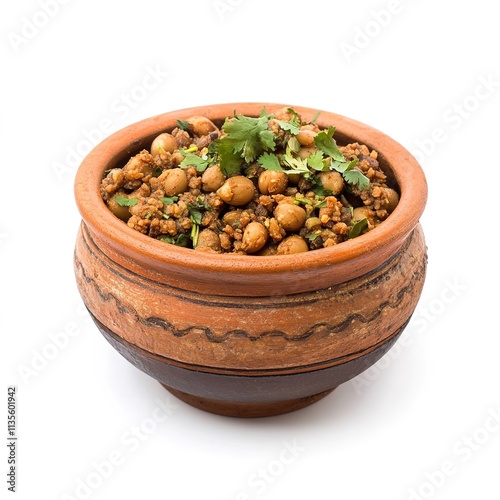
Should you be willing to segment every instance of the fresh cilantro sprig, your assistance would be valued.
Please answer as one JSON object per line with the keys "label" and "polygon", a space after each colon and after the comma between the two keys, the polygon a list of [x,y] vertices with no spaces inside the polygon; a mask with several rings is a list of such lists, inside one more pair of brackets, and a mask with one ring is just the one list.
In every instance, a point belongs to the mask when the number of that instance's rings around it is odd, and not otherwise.
{"label": "fresh cilantro sprig", "polygon": [[299,126],[300,124],[293,121],[288,121],[276,120],[275,118],[275,122],[279,125],[282,130],[288,131],[294,136],[299,134],[300,130]]}
{"label": "fresh cilantro sprig", "polygon": [[307,157],[307,163],[309,167],[317,171],[326,171],[328,170],[328,166],[326,162],[322,152],[318,150]]}
{"label": "fresh cilantro sprig", "polygon": [[257,161],[259,165],[261,165],[264,169],[274,171],[285,171],[281,165],[277,155],[270,153],[265,152],[259,157]]}
{"label": "fresh cilantro sprig", "polygon": [[320,132],[315,136],[314,140],[316,147],[324,153],[331,157],[335,160],[341,162],[346,162],[345,157],[339,149],[333,136],[335,132],[336,128],[331,126],[326,130]]}
{"label": "fresh cilantro sprig", "polygon": [[172,204],[176,202],[180,198],[177,196],[173,196],[171,197],[165,197],[159,198],[160,201],[165,204]]}
{"label": "fresh cilantro sprig", "polygon": [[189,129],[189,122],[184,120],[178,119],[177,122],[178,127],[182,130],[184,131],[188,131]]}
{"label": "fresh cilantro sprig", "polygon": [[198,172],[204,172],[207,168],[209,166],[215,162],[215,158],[205,155],[199,156],[195,154],[190,153],[185,156],[183,160],[179,166],[182,168],[186,168],[189,166],[195,166]]}
{"label": "fresh cilantro sprig", "polygon": [[249,163],[253,161],[261,154],[265,151],[275,150],[274,133],[268,129],[268,123],[271,115],[264,115],[257,118],[249,117],[242,115],[237,115],[225,121],[223,128],[225,135],[217,140],[216,150],[220,158],[220,165],[221,169],[225,175],[229,175],[238,173],[243,162]]}
{"label": "fresh cilantro sprig", "polygon": [[[370,180],[356,167],[358,160],[348,161],[338,147],[334,137],[335,127],[331,126],[317,134],[314,139],[315,146],[319,149],[304,160],[296,155],[301,146],[295,137],[300,131],[300,120],[298,115],[293,109],[289,108],[293,118],[288,121],[274,119],[273,115],[267,114],[265,110],[256,118],[243,115],[236,115],[226,120],[223,126],[224,135],[215,142],[215,146],[206,155],[200,156],[193,154],[186,154],[181,167],[193,165],[202,173],[209,165],[219,161],[222,172],[227,176],[239,173],[244,162],[251,163],[256,160],[259,165],[268,170],[282,171],[288,174],[300,174],[308,179],[312,179],[314,172],[333,170],[340,172],[347,183],[356,186],[361,190],[367,190],[370,186]],[[275,120],[282,130],[290,132],[291,136],[287,144],[286,153],[278,156],[272,152],[276,150],[275,134],[267,127],[270,119]]]}
{"label": "fresh cilantro sprig", "polygon": [[339,162],[335,161],[331,163],[330,170],[335,170],[341,173],[347,183],[357,186],[361,190],[368,190],[370,187],[370,182],[368,178],[359,170],[355,168],[359,162],[358,157],[350,161]]}
{"label": "fresh cilantro sprig", "polygon": [[368,190],[370,187],[370,180],[359,170],[354,168],[358,162],[357,158],[351,161],[347,161],[343,154],[339,149],[333,136],[335,131],[335,127],[330,126],[327,130],[323,130],[315,136],[314,141],[319,150],[331,157],[333,161],[331,163],[329,167],[330,170],[335,170],[341,173],[347,183],[357,186],[361,190]]}
{"label": "fresh cilantro sprig", "polygon": [[181,233],[174,237],[173,236],[163,235],[157,238],[161,241],[179,246],[183,247],[187,247],[189,243],[189,238],[187,234]]}
{"label": "fresh cilantro sprig", "polygon": [[117,195],[115,199],[118,205],[119,205],[123,207],[130,207],[134,206],[138,203],[138,199],[136,198],[129,198],[119,195]]}
{"label": "fresh cilantro sprig", "polygon": [[193,248],[197,247],[198,242],[199,234],[203,219],[203,212],[208,210],[212,210],[212,208],[202,197],[198,197],[193,205],[191,202],[186,204],[188,209],[190,218],[192,223],[190,235],[193,244]]}
{"label": "fresh cilantro sprig", "polygon": [[368,227],[368,220],[365,218],[356,222],[349,230],[348,234],[348,238],[351,239],[356,237],[362,234]]}

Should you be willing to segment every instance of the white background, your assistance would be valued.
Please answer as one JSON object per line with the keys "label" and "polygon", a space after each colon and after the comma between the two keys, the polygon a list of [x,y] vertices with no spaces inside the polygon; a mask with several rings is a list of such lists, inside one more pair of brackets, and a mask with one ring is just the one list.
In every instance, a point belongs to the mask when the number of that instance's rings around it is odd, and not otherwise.
{"label": "white background", "polygon": [[[231,500],[256,499],[291,500],[308,498],[394,500],[500,498],[500,381],[498,309],[498,247],[492,240],[498,229],[500,75],[498,18],[490,1],[366,0],[355,2],[240,0],[133,1],[47,0],[44,15],[43,0],[3,2],[1,17],[1,212],[0,221],[2,377],[2,436],[6,436],[7,386],[16,385],[18,402],[18,499],[130,498]],[[156,382],[125,361],[104,340],[83,311],[73,275],[72,254],[79,221],[72,190],[77,163],[71,155],[130,123],[159,113],[196,105],[240,101],[264,101],[306,106],[344,114],[384,131],[413,152],[423,165],[429,184],[429,200],[422,221],[428,245],[429,261],[427,281],[415,317],[395,349],[369,371],[307,409],[279,417],[249,420],[225,418],[203,412],[174,399]],[[7,447],[2,443],[0,489],[6,493]]]}

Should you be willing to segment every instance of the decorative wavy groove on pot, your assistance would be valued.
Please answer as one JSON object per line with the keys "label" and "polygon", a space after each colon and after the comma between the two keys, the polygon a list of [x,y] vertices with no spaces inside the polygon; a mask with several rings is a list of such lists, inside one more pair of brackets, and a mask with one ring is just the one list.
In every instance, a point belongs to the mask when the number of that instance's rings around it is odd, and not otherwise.
{"label": "decorative wavy groove on pot", "polygon": [[[199,295],[192,292],[179,290],[137,275],[108,259],[95,245],[87,229],[83,224],[75,256],[75,271],[87,306],[101,323],[128,342],[148,351],[182,363],[238,370],[280,369],[297,366],[330,366],[375,348],[377,344],[394,334],[412,313],[424,281],[426,262],[425,246],[421,231],[418,227],[397,253],[382,266],[362,277],[324,290],[287,296],[275,296],[271,302],[263,298],[248,298]],[[246,349],[245,342],[253,341],[253,356],[242,361],[242,354]],[[336,342],[315,344],[315,339],[326,339],[336,335]],[[246,317],[255,316],[245,329],[241,327]],[[281,328],[267,328],[270,320]],[[301,319],[294,324],[289,320],[291,315]],[[155,299],[145,301],[144,296]]]}

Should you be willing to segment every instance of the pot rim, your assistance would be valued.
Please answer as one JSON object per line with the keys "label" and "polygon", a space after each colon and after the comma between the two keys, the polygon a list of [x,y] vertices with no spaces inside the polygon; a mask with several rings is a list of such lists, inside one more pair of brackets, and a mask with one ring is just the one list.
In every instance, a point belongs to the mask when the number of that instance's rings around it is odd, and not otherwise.
{"label": "pot rim", "polygon": [[[99,187],[104,171],[115,166],[141,149],[149,149],[150,142],[157,134],[176,127],[176,119],[186,119],[194,115],[203,115],[215,120],[220,120],[235,113],[258,116],[263,107],[271,113],[282,107],[292,107],[306,120],[311,120],[318,110],[306,107],[273,103],[245,102],[206,105],[171,111],[138,121],[119,130],[100,142],[83,160],[76,174],[74,189],[76,203],[84,222],[107,256],[114,260],[119,257],[125,267],[181,287],[182,273],[188,270],[192,277],[199,272],[204,273],[203,281],[210,291],[209,283],[213,279],[220,281],[222,276],[226,276],[227,292],[241,294],[249,293],[265,275],[270,280],[281,275],[289,275],[290,271],[297,275],[299,282],[295,289],[296,293],[336,284],[358,276],[377,267],[394,255],[418,223],[427,201],[427,184],[424,173],[417,161],[402,145],[379,130],[353,119],[334,113],[321,110],[316,122],[322,128],[332,125],[336,127],[335,137],[339,143],[358,142],[376,150],[384,170],[390,170],[400,193],[399,203],[389,217],[373,230],[338,245],[293,255],[263,256],[224,254],[213,254],[167,244],[136,231],[114,215],[106,206],[99,192]],[[301,282],[314,276],[314,272],[326,268],[328,273],[322,272],[314,286]],[[197,292],[200,278],[187,287]],[[246,281],[241,289],[242,278]],[[268,293],[263,291],[255,295]],[[137,264],[138,256],[141,264]]]}

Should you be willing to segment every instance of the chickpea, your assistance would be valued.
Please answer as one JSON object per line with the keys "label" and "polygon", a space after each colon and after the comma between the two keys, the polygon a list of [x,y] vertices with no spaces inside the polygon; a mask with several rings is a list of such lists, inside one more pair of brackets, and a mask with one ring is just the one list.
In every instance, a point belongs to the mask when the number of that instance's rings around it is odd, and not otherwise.
{"label": "chickpea", "polygon": [[382,188],[383,191],[386,195],[388,199],[388,203],[386,207],[387,211],[390,213],[392,213],[396,207],[399,201],[399,196],[397,192],[393,189],[389,188]]}
{"label": "chickpea", "polygon": [[196,249],[210,249],[216,252],[221,252],[221,244],[220,239],[217,233],[216,233],[210,229],[203,229],[199,234]]}
{"label": "chickpea", "polygon": [[118,191],[107,200],[107,205],[114,215],[124,221],[127,222],[131,215],[128,207],[119,205],[115,199],[119,196],[126,198],[129,198],[129,195],[122,191]]}
{"label": "chickpea", "polygon": [[224,183],[226,179],[225,175],[222,172],[219,165],[212,165],[206,169],[201,178],[203,186],[203,190],[207,192],[214,192],[221,187]]}
{"label": "chickpea", "polygon": [[183,169],[179,168],[175,168],[170,170],[164,171],[165,179],[163,183],[163,186],[166,196],[171,196],[178,195],[186,191],[188,187],[188,179],[186,173]]}
{"label": "chickpea", "polygon": [[356,207],[358,208],[354,208],[353,213],[352,219],[355,223],[361,220],[366,218],[368,220],[369,226],[373,227],[374,225],[374,219],[375,215],[373,211],[367,207]]}
{"label": "chickpea", "polygon": [[214,123],[209,119],[203,116],[193,116],[186,121],[189,123],[190,129],[196,136],[204,136],[209,134],[212,132],[218,131],[218,129]]}
{"label": "chickpea", "polygon": [[223,201],[231,205],[238,206],[244,205],[251,201],[255,193],[255,188],[253,182],[248,178],[244,176],[235,176],[227,179],[221,187],[216,192]]}
{"label": "chickpea", "polygon": [[321,172],[319,178],[320,176],[320,181],[323,187],[328,190],[332,191],[333,195],[338,195],[343,191],[344,187],[344,180],[342,176],[339,172],[333,171],[326,172]]}
{"label": "chickpea", "polygon": [[308,231],[313,231],[313,230],[321,228],[321,221],[319,217],[309,217],[305,222],[305,226]]}
{"label": "chickpea", "polygon": [[259,222],[250,222],[245,228],[243,235],[242,242],[242,249],[248,253],[254,253],[260,251],[265,245],[267,241],[268,237],[268,231],[264,225]]}
{"label": "chickpea", "polygon": [[306,219],[306,211],[300,206],[289,203],[281,203],[274,209],[274,215],[280,226],[284,228],[286,231],[297,232],[302,228]]}
{"label": "chickpea", "polygon": [[278,171],[264,170],[260,175],[258,179],[258,186],[259,190],[262,194],[267,195],[282,194],[286,189],[288,185],[288,177],[286,173]]}
{"label": "chickpea", "polygon": [[225,213],[223,217],[222,216],[222,221],[227,225],[234,226],[238,223],[242,213],[242,209],[236,209],[238,210],[233,210]]}
{"label": "chickpea", "polygon": [[299,133],[296,137],[299,142],[302,146],[310,147],[314,145],[314,139],[317,134],[315,131],[302,127]]}
{"label": "chickpea", "polygon": [[151,155],[154,157],[159,155],[162,150],[166,152],[173,153],[177,148],[177,143],[175,139],[171,134],[167,133],[162,133],[156,137],[153,141],[151,145]]}
{"label": "chickpea", "polygon": [[178,151],[177,151],[172,154],[172,158],[176,165],[180,165],[180,163],[184,160],[184,156]]}
{"label": "chickpea", "polygon": [[307,243],[304,239],[297,235],[291,235],[283,240],[278,246],[277,251],[278,255],[285,255],[297,253],[305,252],[309,250]]}
{"label": "chickpea", "polygon": [[261,250],[255,253],[255,255],[262,256],[278,255],[277,254],[277,245],[273,244],[268,244],[270,245],[265,245]]}
{"label": "chickpea", "polygon": [[309,157],[309,156],[319,150],[315,147],[301,147],[298,152],[297,155],[300,157],[298,158],[305,159]]}
{"label": "chickpea", "polygon": [[279,109],[274,112],[274,118],[278,120],[285,121],[290,121],[294,119],[294,114],[291,112],[289,107],[284,107]]}

